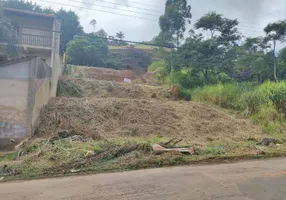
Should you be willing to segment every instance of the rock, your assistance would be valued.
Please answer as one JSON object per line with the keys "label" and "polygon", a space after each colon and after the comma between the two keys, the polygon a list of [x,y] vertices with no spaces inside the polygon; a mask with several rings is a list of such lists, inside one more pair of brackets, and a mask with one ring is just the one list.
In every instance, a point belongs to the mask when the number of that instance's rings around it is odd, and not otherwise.
{"label": "rock", "polygon": [[4,178],[5,177],[0,177],[0,181],[2,181]]}
{"label": "rock", "polygon": [[266,146],[268,146],[272,144],[279,144],[278,140],[271,138],[264,138],[261,142],[257,143],[257,145]]}

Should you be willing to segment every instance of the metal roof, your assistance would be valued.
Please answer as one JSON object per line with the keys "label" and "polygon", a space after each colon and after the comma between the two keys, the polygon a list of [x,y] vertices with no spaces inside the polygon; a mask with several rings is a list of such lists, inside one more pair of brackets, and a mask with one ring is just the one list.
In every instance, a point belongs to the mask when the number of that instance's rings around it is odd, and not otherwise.
{"label": "metal roof", "polygon": [[2,61],[0,61],[0,67],[5,66],[9,64],[15,63],[28,60],[32,59],[38,56],[34,55],[21,55],[19,56],[13,57],[9,57],[6,59]]}

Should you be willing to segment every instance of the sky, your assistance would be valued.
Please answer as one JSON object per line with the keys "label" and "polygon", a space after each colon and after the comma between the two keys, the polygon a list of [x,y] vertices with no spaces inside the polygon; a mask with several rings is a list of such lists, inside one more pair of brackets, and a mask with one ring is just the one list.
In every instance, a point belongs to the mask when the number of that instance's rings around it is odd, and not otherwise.
{"label": "sky", "polygon": [[[60,0],[32,0],[45,7],[50,7],[56,10],[60,9],[62,7],[65,9],[70,9],[76,12],[80,18],[81,25],[84,27],[85,32],[93,32],[93,27],[88,23],[94,18],[97,22],[96,29],[103,29],[110,35],[114,35],[121,30],[125,35],[125,40],[142,41],[148,41],[158,34],[160,30],[158,24],[159,16],[163,14],[166,0]],[[248,37],[264,36],[263,28],[270,22],[286,19],[286,0],[188,0],[188,4],[192,6],[192,24],[188,26],[187,30],[191,28],[194,23],[202,16],[208,12],[215,11],[231,19],[236,19],[240,22],[239,27],[239,31]]]}

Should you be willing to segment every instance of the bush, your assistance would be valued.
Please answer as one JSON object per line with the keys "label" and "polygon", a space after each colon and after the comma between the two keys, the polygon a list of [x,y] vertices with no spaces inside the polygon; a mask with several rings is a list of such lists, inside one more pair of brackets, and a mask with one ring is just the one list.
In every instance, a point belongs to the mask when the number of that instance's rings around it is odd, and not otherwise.
{"label": "bush", "polygon": [[257,83],[241,83],[221,84],[206,86],[202,88],[198,88],[192,92],[192,99],[196,101],[206,102],[220,106],[226,108],[234,109],[243,112],[247,115],[250,115],[253,120],[257,123],[261,125],[264,132],[269,133],[275,133],[280,132],[285,128],[286,118],[286,82],[282,81],[278,83],[268,81],[261,85],[257,85]]}
{"label": "bush", "polygon": [[224,84],[226,85],[220,84],[208,86],[194,90],[193,95],[193,99],[197,101],[208,102],[226,108],[238,109],[242,109],[243,108],[243,104],[241,103],[240,96],[242,91],[242,87],[240,87],[238,83],[234,84]]}
{"label": "bush", "polygon": [[192,99],[192,90],[183,88],[180,88],[180,97],[187,101],[193,100]]}

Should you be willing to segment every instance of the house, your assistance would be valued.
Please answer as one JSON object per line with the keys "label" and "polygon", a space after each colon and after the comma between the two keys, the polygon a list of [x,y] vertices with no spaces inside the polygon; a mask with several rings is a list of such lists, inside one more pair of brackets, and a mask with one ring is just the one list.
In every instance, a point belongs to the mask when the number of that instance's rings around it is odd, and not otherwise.
{"label": "house", "polygon": [[52,96],[56,96],[56,91],[57,79],[61,71],[61,62],[59,53],[60,45],[60,35],[61,25],[54,14],[40,13],[33,12],[11,8],[4,8],[4,14],[7,20],[14,25],[18,35],[20,50],[20,54],[29,55],[36,55],[41,59],[53,69],[53,76],[54,80],[52,86]]}
{"label": "house", "polygon": [[[4,61],[0,62],[0,151],[14,146],[25,138],[32,136],[37,125],[39,116],[43,106],[47,104],[51,97],[56,96],[58,78],[61,73],[61,64],[59,52],[60,36],[60,23],[53,14],[37,13],[9,8],[4,8],[5,17],[14,25],[18,35],[19,55]],[[0,52],[5,54],[5,44],[1,44]]]}

